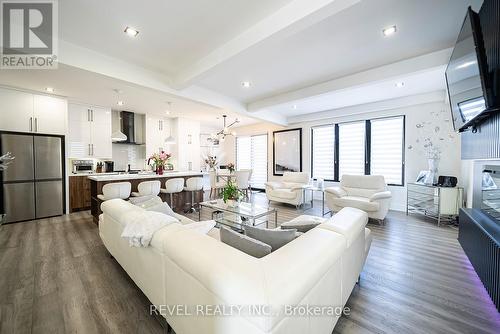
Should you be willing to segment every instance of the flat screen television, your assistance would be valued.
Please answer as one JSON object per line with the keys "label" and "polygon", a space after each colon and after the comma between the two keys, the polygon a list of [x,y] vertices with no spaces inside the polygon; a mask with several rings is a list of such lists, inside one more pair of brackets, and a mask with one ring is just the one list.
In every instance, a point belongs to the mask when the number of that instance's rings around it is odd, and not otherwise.
{"label": "flat screen television", "polygon": [[470,128],[474,128],[477,123],[488,116],[493,109],[493,103],[484,48],[479,16],[469,7],[450,60],[446,70],[446,79],[453,122],[455,130],[461,132]]}

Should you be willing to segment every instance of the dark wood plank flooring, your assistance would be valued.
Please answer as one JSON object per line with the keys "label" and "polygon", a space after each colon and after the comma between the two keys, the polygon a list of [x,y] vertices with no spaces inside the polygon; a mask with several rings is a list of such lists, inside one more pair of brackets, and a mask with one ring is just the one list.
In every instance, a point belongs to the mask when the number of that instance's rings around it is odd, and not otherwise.
{"label": "dark wood plank flooring", "polygon": [[[0,226],[0,333],[166,333],[166,323],[160,318],[149,315],[149,302],[115,260],[111,259],[101,242],[89,212],[81,212],[61,217]],[[361,284],[355,288],[347,304],[351,309],[351,315],[342,317],[336,325],[334,333],[500,333],[500,317],[456,239],[458,231],[452,227],[437,228],[433,222],[417,217],[408,217],[401,213],[391,211],[385,226],[370,223],[374,239],[361,279]],[[279,210],[279,224],[303,213],[290,206],[274,204]],[[306,211],[305,214],[318,214],[321,207],[319,201],[314,209]],[[264,194],[254,195],[255,202],[266,203]],[[203,210],[201,219],[210,219],[210,211]]]}

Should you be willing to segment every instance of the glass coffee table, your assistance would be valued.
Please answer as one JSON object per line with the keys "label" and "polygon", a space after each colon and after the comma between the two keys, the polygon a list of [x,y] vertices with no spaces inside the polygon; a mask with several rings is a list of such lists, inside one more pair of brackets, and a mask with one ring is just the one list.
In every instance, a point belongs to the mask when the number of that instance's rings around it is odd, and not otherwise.
{"label": "glass coffee table", "polygon": [[266,228],[269,227],[269,220],[267,219],[269,215],[274,215],[274,222],[278,227],[277,212],[275,208],[262,206],[251,203],[243,202],[239,203],[236,207],[231,207],[226,204],[220,199],[217,200],[201,202],[200,205],[199,216],[199,220],[201,220],[201,209],[206,208],[213,210],[212,215],[212,219],[216,221],[216,223],[240,230],[243,230],[244,225],[256,226],[266,224]]}

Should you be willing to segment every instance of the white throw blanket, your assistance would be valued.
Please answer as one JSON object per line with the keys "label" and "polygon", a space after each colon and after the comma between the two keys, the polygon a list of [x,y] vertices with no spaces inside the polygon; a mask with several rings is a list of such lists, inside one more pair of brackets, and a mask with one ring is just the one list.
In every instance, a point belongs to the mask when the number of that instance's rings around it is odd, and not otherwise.
{"label": "white throw blanket", "polygon": [[179,221],[172,217],[158,212],[150,211],[140,211],[136,212],[132,212],[124,218],[125,227],[121,235],[121,237],[129,239],[129,243],[131,247],[148,247],[155,233],[162,228],[174,223],[179,223]]}

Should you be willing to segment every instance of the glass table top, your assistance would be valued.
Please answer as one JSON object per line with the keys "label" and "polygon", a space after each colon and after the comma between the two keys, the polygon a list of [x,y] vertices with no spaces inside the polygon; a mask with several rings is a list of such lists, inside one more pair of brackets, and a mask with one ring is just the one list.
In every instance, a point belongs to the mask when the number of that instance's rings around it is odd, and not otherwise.
{"label": "glass table top", "polygon": [[222,199],[217,199],[219,200],[207,201],[200,203],[201,206],[210,208],[216,210],[220,210],[233,213],[241,216],[248,217],[255,217],[259,216],[266,215],[275,211],[275,208],[262,206],[251,203],[243,202],[239,203],[236,207],[231,207],[225,203],[224,203]]}

